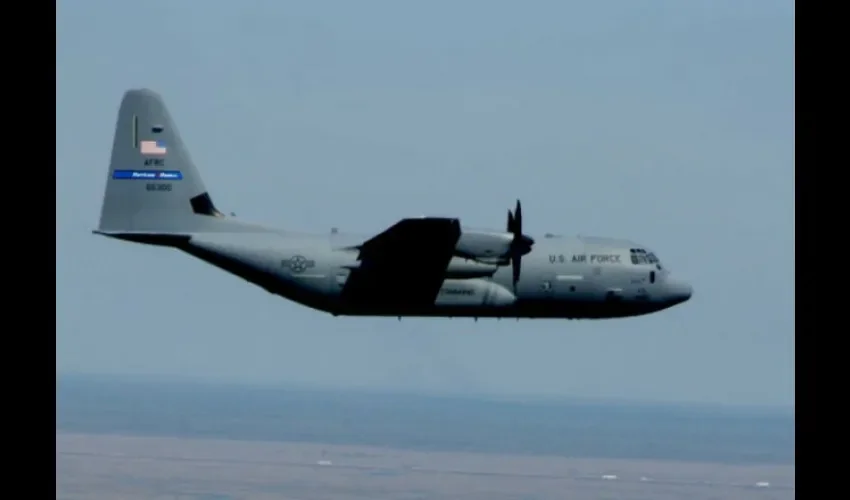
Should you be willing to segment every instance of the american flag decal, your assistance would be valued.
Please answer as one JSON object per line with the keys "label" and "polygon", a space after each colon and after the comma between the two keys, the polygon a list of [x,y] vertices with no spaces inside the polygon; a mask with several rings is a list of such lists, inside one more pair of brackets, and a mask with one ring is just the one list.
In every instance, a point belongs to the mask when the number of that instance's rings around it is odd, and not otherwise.
{"label": "american flag decal", "polygon": [[140,141],[140,153],[147,155],[162,155],[166,154],[167,149],[164,141],[158,140],[160,141]]}

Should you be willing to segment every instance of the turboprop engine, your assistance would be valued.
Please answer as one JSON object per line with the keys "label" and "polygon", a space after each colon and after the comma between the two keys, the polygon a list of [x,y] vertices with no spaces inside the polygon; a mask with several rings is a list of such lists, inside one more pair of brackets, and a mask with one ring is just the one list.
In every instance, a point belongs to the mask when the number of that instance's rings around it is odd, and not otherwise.
{"label": "turboprop engine", "polygon": [[511,234],[499,232],[487,232],[471,231],[465,230],[461,236],[456,246],[456,253],[479,262],[491,264],[499,266],[506,265],[510,263],[509,251],[513,237]]}
{"label": "turboprop engine", "polygon": [[522,233],[522,214],[520,201],[518,199],[514,212],[508,211],[507,232],[463,232],[456,246],[456,253],[479,263],[500,266],[512,264],[512,273],[514,290],[521,273],[521,257],[530,252],[534,242],[532,238]]}
{"label": "turboprop engine", "polygon": [[481,262],[471,259],[459,257],[453,257],[450,262],[445,272],[446,279],[468,279],[490,277],[497,271],[499,266],[496,264]]}

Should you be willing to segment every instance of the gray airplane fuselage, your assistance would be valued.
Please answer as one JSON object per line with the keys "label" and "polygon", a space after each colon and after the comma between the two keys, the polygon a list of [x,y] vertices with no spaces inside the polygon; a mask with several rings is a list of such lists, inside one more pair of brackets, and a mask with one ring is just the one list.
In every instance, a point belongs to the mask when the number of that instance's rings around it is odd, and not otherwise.
{"label": "gray airplane fuselage", "polygon": [[[632,263],[633,250],[651,251],[641,245],[624,240],[593,238],[550,236],[538,239],[531,252],[522,258],[522,275],[513,291],[510,266],[489,266],[458,257],[452,259],[433,305],[399,305],[378,300],[368,304],[347,305],[342,293],[352,268],[358,267],[358,252],[349,248],[369,237],[334,233],[323,235],[282,233],[204,233],[195,235],[179,247],[188,253],[257,284],[270,292],[310,307],[336,315],[367,316],[419,316],[515,318],[613,318],[642,315],[662,310],[688,300],[692,294],[691,286],[675,279],[661,263]],[[405,269],[400,267],[396,283],[383,291],[389,298],[406,292]],[[465,229],[463,235],[476,234]],[[409,262],[412,269],[418,262]]]}
{"label": "gray airplane fuselage", "polygon": [[122,240],[176,248],[293,301],[338,316],[415,316],[523,318],[613,318],[642,315],[665,309],[690,299],[692,287],[674,279],[651,250],[630,241],[599,238],[546,236],[536,239],[523,234],[521,204],[509,212],[506,231],[486,231],[463,228],[458,218],[438,217],[407,218],[374,235],[346,235],[333,231],[321,235],[300,234],[247,223],[218,211],[161,97],[150,89],[127,90],[119,108],[99,224],[94,233]]}

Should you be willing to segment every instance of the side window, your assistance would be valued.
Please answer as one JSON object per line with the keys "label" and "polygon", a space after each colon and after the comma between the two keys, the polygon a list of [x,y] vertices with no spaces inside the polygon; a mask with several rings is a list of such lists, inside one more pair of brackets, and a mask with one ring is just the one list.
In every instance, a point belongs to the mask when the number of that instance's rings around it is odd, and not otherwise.
{"label": "side window", "polygon": [[650,283],[655,283],[655,271],[651,271],[650,274]]}

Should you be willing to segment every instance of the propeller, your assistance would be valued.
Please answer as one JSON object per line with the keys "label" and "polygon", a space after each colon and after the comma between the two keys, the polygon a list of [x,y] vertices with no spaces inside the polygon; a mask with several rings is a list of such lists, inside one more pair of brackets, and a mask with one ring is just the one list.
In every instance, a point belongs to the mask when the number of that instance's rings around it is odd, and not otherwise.
{"label": "propeller", "polygon": [[514,234],[509,248],[508,255],[512,265],[514,293],[516,291],[516,286],[521,274],[521,264],[522,256],[530,252],[534,242],[532,238],[522,233],[522,217],[521,202],[517,200],[514,212],[508,210],[507,227],[507,232]]}

